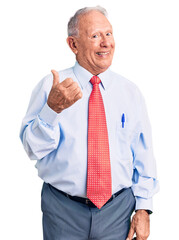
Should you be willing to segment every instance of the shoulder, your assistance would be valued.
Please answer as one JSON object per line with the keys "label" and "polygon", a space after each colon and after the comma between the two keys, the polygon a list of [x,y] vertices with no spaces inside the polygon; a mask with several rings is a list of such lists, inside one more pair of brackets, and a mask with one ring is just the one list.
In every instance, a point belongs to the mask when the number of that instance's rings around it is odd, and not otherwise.
{"label": "shoulder", "polygon": [[110,73],[112,77],[113,83],[113,87],[117,89],[121,92],[122,91],[125,95],[130,96],[132,97],[130,98],[141,98],[142,96],[142,94],[139,88],[135,83],[123,76],[115,72],[111,71],[110,72]]}

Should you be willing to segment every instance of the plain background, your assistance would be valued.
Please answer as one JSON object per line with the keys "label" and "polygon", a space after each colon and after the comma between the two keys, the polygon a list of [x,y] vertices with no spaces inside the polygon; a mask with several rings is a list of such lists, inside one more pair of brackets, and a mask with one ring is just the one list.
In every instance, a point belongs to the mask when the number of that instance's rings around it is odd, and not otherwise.
{"label": "plain background", "polygon": [[179,161],[178,153],[179,149],[179,116],[178,111],[179,95],[178,91],[179,69],[179,9],[177,0],[115,0],[66,1],[54,0],[7,0],[0,3],[0,22],[1,26],[0,61],[1,80],[0,97],[0,109],[1,113],[0,122],[1,156],[0,167],[0,214],[1,222],[0,239],[7,240],[15,239],[22,240],[38,240],[42,239],[40,196],[42,181],[38,178],[36,169],[34,168],[35,162],[28,159],[19,139],[19,132],[22,119],[25,114],[32,90],[39,81],[53,69],[58,70],[73,66],[75,60],[74,56],[66,44],[66,26],[69,18],[80,7],[101,5],[108,10],[110,20],[113,26],[116,48],[112,69],[137,84],[145,97],[153,132],[153,142],[158,170],[158,177],[160,181],[160,191],[154,198],[154,213],[151,217],[151,234],[149,240],[167,239],[178,239],[178,209],[179,197],[178,193]]}

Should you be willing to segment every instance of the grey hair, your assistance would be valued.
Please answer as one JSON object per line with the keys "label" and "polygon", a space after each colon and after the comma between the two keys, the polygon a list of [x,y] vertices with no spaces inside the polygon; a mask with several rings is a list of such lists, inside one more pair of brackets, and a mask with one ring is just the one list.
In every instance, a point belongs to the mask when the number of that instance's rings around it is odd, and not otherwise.
{"label": "grey hair", "polygon": [[68,36],[78,36],[79,32],[78,28],[79,16],[83,15],[92,11],[97,11],[101,13],[106,17],[108,16],[106,9],[100,6],[95,6],[97,7],[86,7],[78,10],[74,15],[74,16],[71,17],[68,23]]}

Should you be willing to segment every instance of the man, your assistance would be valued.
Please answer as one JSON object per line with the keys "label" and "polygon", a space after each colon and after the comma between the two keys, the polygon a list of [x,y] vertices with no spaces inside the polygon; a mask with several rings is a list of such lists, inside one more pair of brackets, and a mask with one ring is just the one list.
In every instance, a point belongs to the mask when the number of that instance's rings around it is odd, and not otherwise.
{"label": "man", "polygon": [[[149,215],[152,211],[152,197],[158,190],[158,182],[156,178],[155,162],[152,151],[151,134],[149,123],[143,98],[135,85],[109,69],[112,62],[115,46],[112,27],[106,16],[106,10],[100,7],[80,9],[70,20],[68,26],[68,34],[67,43],[75,55],[77,61],[74,67],[58,72],[52,69],[52,74],[44,78],[37,86],[33,92],[27,113],[23,121],[21,131],[21,139],[28,156],[37,161],[38,174],[44,181],[42,192],[43,231],[45,240],[60,240],[64,239],[77,240],[95,239],[106,240],[117,240],[133,239],[135,232],[138,240],[146,240],[149,235]],[[134,209],[136,212],[130,224],[130,218]]]}

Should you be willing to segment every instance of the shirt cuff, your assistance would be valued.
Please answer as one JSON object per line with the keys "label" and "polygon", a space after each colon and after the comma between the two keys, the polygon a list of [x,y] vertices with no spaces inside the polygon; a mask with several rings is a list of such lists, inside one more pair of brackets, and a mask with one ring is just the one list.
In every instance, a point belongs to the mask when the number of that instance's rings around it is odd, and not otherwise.
{"label": "shirt cuff", "polygon": [[152,212],[153,212],[153,202],[152,198],[144,199],[146,198],[136,197],[136,203],[135,210],[139,210],[141,209],[148,210]]}
{"label": "shirt cuff", "polygon": [[59,114],[54,111],[49,107],[47,103],[46,103],[42,109],[39,115],[40,119],[49,125],[53,126],[53,127],[57,125],[58,123]]}

